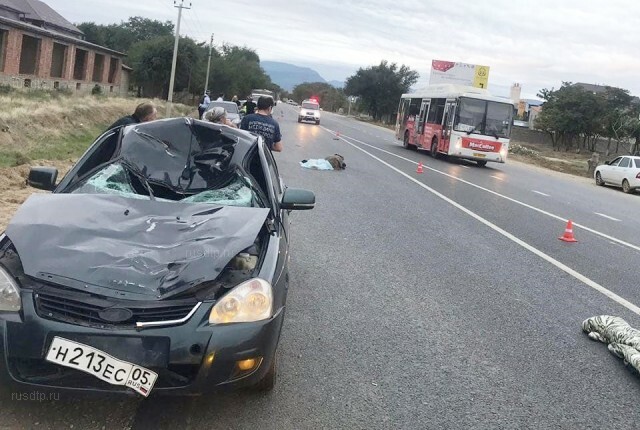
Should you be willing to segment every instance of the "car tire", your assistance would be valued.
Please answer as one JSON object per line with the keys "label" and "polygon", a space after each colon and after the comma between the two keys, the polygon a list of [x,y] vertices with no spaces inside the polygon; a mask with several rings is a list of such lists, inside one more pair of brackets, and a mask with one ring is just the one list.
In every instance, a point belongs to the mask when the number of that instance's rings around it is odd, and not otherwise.
{"label": "car tire", "polygon": [[298,118],[297,122],[300,123],[302,122],[301,118]]}
{"label": "car tire", "polygon": [[316,121],[316,125],[320,125],[320,121],[318,121],[320,120]]}
{"label": "car tire", "polygon": [[628,194],[632,192],[632,190],[629,183],[627,179],[624,179],[622,182],[622,190],[623,192]]}
{"label": "car tire", "polygon": [[487,163],[487,161],[485,160],[477,160],[476,162],[479,168],[480,167],[485,167]]}
{"label": "car tire", "polygon": [[255,385],[253,386],[253,390],[257,392],[267,392],[272,391],[275,386],[277,379],[277,364],[276,353],[274,353],[271,363],[267,372],[263,378]]}
{"label": "car tire", "polygon": [[595,179],[596,185],[600,186],[604,186],[605,184],[605,183],[602,179],[601,174],[600,172],[596,172],[596,176]]}
{"label": "car tire", "polygon": [[435,136],[432,140],[431,148],[430,149],[430,153],[433,158],[438,158],[437,145],[437,139]]}

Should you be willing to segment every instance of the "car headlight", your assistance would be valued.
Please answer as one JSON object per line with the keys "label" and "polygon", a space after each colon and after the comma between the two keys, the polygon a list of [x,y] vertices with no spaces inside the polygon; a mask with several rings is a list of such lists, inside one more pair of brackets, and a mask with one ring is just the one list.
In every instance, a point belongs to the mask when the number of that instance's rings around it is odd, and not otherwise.
{"label": "car headlight", "polygon": [[21,301],[19,289],[15,281],[4,269],[0,267],[0,311],[18,312],[21,308]]}
{"label": "car headlight", "polygon": [[209,317],[209,324],[222,324],[244,322],[253,322],[267,319],[272,316],[273,301],[272,288],[270,283],[262,279],[254,278],[235,287],[218,301],[211,310]]}

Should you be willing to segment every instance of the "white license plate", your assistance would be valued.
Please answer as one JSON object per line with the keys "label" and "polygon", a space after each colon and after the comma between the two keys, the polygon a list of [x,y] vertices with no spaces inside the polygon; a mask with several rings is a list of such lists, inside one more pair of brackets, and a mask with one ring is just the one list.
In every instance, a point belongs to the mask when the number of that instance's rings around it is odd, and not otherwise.
{"label": "white license plate", "polygon": [[102,351],[87,345],[55,336],[47,353],[46,360],[61,365],[83,371],[113,385],[122,385],[131,388],[147,398],[157,379],[157,373],[138,365],[117,359]]}
{"label": "white license plate", "polygon": [[486,154],[478,153],[473,153],[473,156],[479,158],[486,158]]}

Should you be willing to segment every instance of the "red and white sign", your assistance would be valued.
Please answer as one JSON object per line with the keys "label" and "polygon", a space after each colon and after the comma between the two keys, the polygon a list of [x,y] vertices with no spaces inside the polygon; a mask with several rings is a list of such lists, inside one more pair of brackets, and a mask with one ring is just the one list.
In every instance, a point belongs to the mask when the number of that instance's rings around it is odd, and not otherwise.
{"label": "red and white sign", "polygon": [[463,138],[461,147],[476,151],[489,152],[500,152],[502,145],[500,142],[494,142],[482,140],[477,139]]}

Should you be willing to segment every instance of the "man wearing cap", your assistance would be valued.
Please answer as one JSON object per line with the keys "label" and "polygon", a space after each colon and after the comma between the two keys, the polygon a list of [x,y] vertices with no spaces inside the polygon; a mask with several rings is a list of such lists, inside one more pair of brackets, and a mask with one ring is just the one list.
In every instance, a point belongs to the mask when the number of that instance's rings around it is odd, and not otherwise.
{"label": "man wearing cap", "polygon": [[279,124],[271,115],[274,101],[271,97],[260,96],[258,100],[256,113],[251,114],[244,116],[241,122],[240,128],[262,136],[265,143],[269,149],[275,152],[281,152],[283,149]]}

